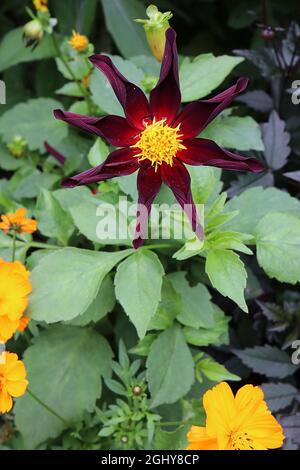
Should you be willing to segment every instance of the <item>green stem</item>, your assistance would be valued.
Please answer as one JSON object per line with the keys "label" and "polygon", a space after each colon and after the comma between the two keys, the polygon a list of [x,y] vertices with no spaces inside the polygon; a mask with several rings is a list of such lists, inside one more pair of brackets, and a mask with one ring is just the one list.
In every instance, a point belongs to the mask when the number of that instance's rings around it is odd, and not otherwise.
{"label": "green stem", "polygon": [[52,34],[52,38],[55,50],[56,50],[57,54],[57,55],[63,63],[70,76],[71,76],[73,80],[77,85],[85,100],[88,108],[89,113],[91,113],[92,109],[92,102],[91,102],[89,93],[85,87],[83,85],[80,80],[78,80],[68,63],[61,52],[59,45],[56,38],[55,34]]}
{"label": "green stem", "polygon": [[50,407],[47,405],[31,391],[32,390],[27,389],[27,393],[38,403],[44,408],[51,414],[60,420],[65,426],[70,427],[70,423],[66,420]]}
{"label": "green stem", "polygon": [[12,262],[16,261],[15,260],[16,248],[16,232],[17,231],[13,230],[12,243]]}

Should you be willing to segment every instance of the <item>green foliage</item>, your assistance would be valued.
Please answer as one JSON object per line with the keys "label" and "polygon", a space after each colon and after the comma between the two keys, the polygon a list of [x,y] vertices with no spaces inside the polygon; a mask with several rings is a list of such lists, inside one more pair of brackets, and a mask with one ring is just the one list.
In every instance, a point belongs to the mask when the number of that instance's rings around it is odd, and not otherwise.
{"label": "green foliage", "polygon": [[[285,25],[286,31],[275,31],[278,54],[257,25],[261,23],[261,8],[247,0],[241,5],[223,5],[217,13],[210,2],[201,2],[201,7],[188,8],[187,1],[173,0],[171,25],[178,34],[180,81],[183,104],[221,93],[242,75],[250,77],[250,91],[243,93],[205,128],[199,137],[215,140],[220,146],[261,160],[266,170],[260,173],[225,171],[211,167],[187,165],[193,197],[206,236],[199,240],[171,191],[165,184],[153,202],[172,206],[170,213],[151,223],[151,236],[139,250],[132,249],[138,196],[137,173],[70,189],[61,189],[62,180],[102,164],[114,147],[100,138],[54,119],[54,108],[101,118],[108,114],[124,116],[124,111],[106,77],[88,59],[93,52],[107,54],[119,71],[149,97],[158,80],[161,65],[152,55],[142,26],[133,20],[147,16],[143,0],[50,0],[51,23],[47,12],[36,13],[45,33],[37,48],[25,48],[22,38],[22,26],[29,19],[22,3],[4,1],[0,9],[1,21],[0,71],[7,90],[7,104],[0,106],[0,216],[23,206],[39,225],[34,234],[0,232],[0,259],[21,261],[29,271],[33,288],[25,314],[32,318],[25,332],[17,331],[6,346],[26,362],[29,384],[27,394],[16,398],[13,413],[0,416],[0,449],[90,450],[181,450],[187,447],[187,434],[192,424],[204,426],[207,419],[202,400],[204,392],[223,380],[261,385],[272,413],[285,413],[279,417],[286,437],[284,449],[299,446],[299,359],[300,301],[296,283],[300,281],[300,226],[299,183],[300,123],[296,107],[291,104],[292,81],[297,79],[299,24],[288,22],[297,15],[295,2],[269,2],[266,23]],[[89,46],[79,52],[69,42],[73,29],[88,36]],[[66,157],[63,164],[47,153],[44,145],[45,140]],[[244,31],[243,50],[233,48],[240,39],[240,28]],[[169,239],[162,240],[164,231],[169,225],[173,224]],[[178,236],[175,231],[184,224],[185,231]],[[117,85],[124,99],[123,86]],[[113,351],[119,354],[113,362]]]}
{"label": "green foliage", "polygon": [[237,254],[232,251],[217,249],[209,252],[207,258],[205,268],[211,282],[214,287],[225,296],[228,297],[236,302],[243,311],[248,312],[248,308],[245,302],[244,296],[244,292],[246,285],[247,273],[242,262]]}
{"label": "green foliage", "polygon": [[263,151],[264,147],[259,126],[255,120],[251,116],[244,117],[230,116],[228,110],[224,115],[222,114],[211,123],[208,126],[201,134],[201,138],[206,138],[214,141],[222,147],[231,148],[242,151],[252,150]]}
{"label": "green foliage", "polygon": [[99,290],[101,284],[106,275],[113,269],[115,265],[127,256],[131,254],[132,250],[128,250],[112,253],[96,252],[71,248],[64,248],[47,256],[41,260],[37,267],[33,270],[31,278],[33,286],[33,293],[30,300],[29,315],[36,320],[42,320],[48,323],[70,320],[85,312],[95,298]]}
{"label": "green foliage", "polygon": [[210,302],[211,296],[207,288],[202,284],[198,284],[191,288],[183,272],[177,272],[168,275],[168,278],[174,286],[175,291],[179,293],[181,296],[182,301],[180,313],[177,317],[178,321],[187,326],[208,328],[213,326],[214,322],[214,317],[213,304]]}
{"label": "green foliage", "polygon": [[117,272],[115,278],[115,282],[116,296],[135,327],[140,338],[143,338],[148,328],[149,324],[157,309],[161,298],[161,293],[162,279],[164,271],[157,255],[145,249],[138,251],[129,257],[118,266]]}
{"label": "green foliage", "polygon": [[219,86],[235,67],[245,59],[238,57],[232,57],[227,55],[216,57],[213,54],[209,53],[197,56],[192,60],[186,57],[183,61],[180,67],[180,80],[182,96],[182,101],[187,102],[199,99],[207,96],[212,91]]}
{"label": "green foliage", "polygon": [[21,103],[6,112],[1,116],[0,121],[1,134],[5,142],[11,141],[16,135],[20,135],[27,140],[30,150],[40,150],[43,154],[44,150],[44,141],[47,140],[54,146],[66,137],[68,133],[68,129],[65,124],[57,120],[53,119],[53,110],[57,108],[62,108],[61,103],[49,98],[31,99],[25,103]]}
{"label": "green foliage", "polygon": [[92,166],[96,166],[101,164],[105,160],[109,153],[109,150],[107,144],[102,139],[98,137],[89,152],[88,157],[89,162]]}
{"label": "green foliage", "polygon": [[[64,428],[81,419],[84,411],[90,411],[94,408],[96,400],[101,396],[101,376],[109,376],[112,353],[110,346],[104,338],[94,331],[71,326],[55,326],[41,334],[35,344],[29,347],[25,354],[25,359],[31,391],[63,417],[66,423],[54,416],[32,398],[29,393],[20,399],[15,407],[16,423],[21,432],[24,439],[25,448],[34,448],[49,438],[58,436]],[[51,377],[51,386],[49,386],[49,377]]]}
{"label": "green foliage", "polygon": [[194,367],[192,355],[186,343],[181,330],[178,326],[173,326],[160,334],[151,346],[149,355],[147,359],[147,373],[146,375],[151,395],[151,407],[153,408],[163,404],[174,403],[188,392],[194,380]]}
{"label": "green foliage", "polygon": [[63,210],[59,203],[51,193],[45,189],[42,189],[38,198],[35,211],[35,215],[38,221],[39,231],[46,236],[55,238],[64,245],[67,245],[68,241],[74,230],[72,220],[68,213]]}
{"label": "green foliage", "polygon": [[270,278],[275,278],[282,282],[287,282],[294,284],[300,281],[300,218],[292,214],[279,213],[274,212],[268,214],[261,220],[257,226],[255,237],[257,246],[257,258],[260,265],[266,272]]}
{"label": "green foliage", "polygon": [[270,188],[264,189],[261,187],[255,187],[245,191],[240,195],[233,198],[226,205],[226,211],[238,210],[239,212],[235,218],[227,224],[230,229],[245,233],[254,234],[257,226],[264,216],[273,212],[288,212],[296,215],[300,215],[300,204],[298,200],[292,197],[287,193],[276,188]]}
{"label": "green foliage", "polygon": [[51,36],[46,36],[34,51],[31,50],[25,47],[22,37],[23,33],[23,28],[21,27],[9,31],[1,41],[0,50],[0,72],[19,63],[28,62],[49,58],[55,56],[55,50]]}
{"label": "green foliage", "polygon": [[[104,112],[108,114],[114,114],[123,116],[124,114],[123,110],[113,91],[111,86],[103,74],[99,70],[95,70],[92,74],[90,88],[91,86],[92,98],[96,105]],[[129,81],[138,85],[140,84],[144,77],[143,71],[134,64],[134,63],[119,56],[110,56],[114,64],[126,78]]]}
{"label": "green foliage", "polygon": [[137,0],[101,0],[102,5],[104,12],[107,26],[118,48],[126,58],[141,54],[149,54],[149,49],[145,37],[144,32],[140,25],[139,25],[132,20],[146,16],[145,15],[145,10],[141,3]]}

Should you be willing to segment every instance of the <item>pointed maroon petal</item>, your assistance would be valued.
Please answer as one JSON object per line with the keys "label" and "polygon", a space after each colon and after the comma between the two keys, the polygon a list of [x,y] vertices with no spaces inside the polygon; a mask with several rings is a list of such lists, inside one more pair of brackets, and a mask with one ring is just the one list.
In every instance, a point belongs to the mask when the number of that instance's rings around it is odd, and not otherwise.
{"label": "pointed maroon petal", "polygon": [[44,143],[44,146],[47,152],[52,156],[62,165],[63,165],[66,159],[66,157],[58,151],[51,146],[49,144],[46,140]]}
{"label": "pointed maroon petal", "polygon": [[134,153],[128,147],[123,149],[120,149],[113,152],[108,156],[104,163],[67,179],[62,182],[62,186],[69,188],[81,185],[85,185],[121,176],[129,175],[135,172],[139,166],[137,158],[134,158]]}
{"label": "pointed maroon petal", "polygon": [[151,113],[147,99],[142,90],[136,85],[128,81],[118,70],[114,65],[108,56],[94,54],[88,59],[106,76],[112,87],[118,99],[124,110],[127,119],[131,126],[143,129],[143,121],[149,118]]}
{"label": "pointed maroon petal", "polygon": [[174,123],[174,128],[180,123],[180,131],[184,139],[190,139],[198,136],[203,129],[219,114],[228,106],[230,105],[237,95],[241,93],[246,89],[248,82],[248,78],[240,78],[235,84],[223,92],[208,100],[199,100],[189,103],[179,115]]}
{"label": "pointed maroon petal", "polygon": [[153,201],[160,189],[162,184],[161,176],[160,176],[159,172],[155,172],[154,166],[144,166],[139,169],[137,180],[137,187],[139,196],[138,201],[139,208],[138,209],[138,220],[136,228],[136,237],[133,243],[135,249],[139,248],[144,242],[144,238],[147,227],[148,219]]}
{"label": "pointed maroon petal", "polygon": [[160,166],[160,171],[163,182],[170,187],[176,199],[190,220],[192,228],[196,233],[199,239],[203,241],[204,235],[203,228],[199,222],[196,209],[191,192],[191,182],[189,173],[181,162],[175,159],[172,166],[164,164]]}
{"label": "pointed maroon petal", "polygon": [[187,149],[177,152],[177,157],[186,164],[196,166],[200,165],[213,166],[229,170],[259,172],[264,170],[264,167],[260,161],[254,158],[246,157],[234,153],[220,147],[213,141],[208,139],[199,139],[184,140],[184,144]]}
{"label": "pointed maroon petal", "polygon": [[167,119],[167,124],[171,124],[176,117],[178,113],[181,100],[181,96],[178,73],[178,57],[176,43],[176,32],[171,28],[169,28],[166,33],[166,44],[158,83],[155,88],[151,91],[150,98],[150,105],[152,113],[156,119],[156,120]]}
{"label": "pointed maroon petal", "polygon": [[55,110],[54,115],[57,119],[62,120],[82,130],[99,136],[107,141],[108,143],[117,147],[124,147],[132,145],[136,142],[139,132],[137,129],[129,125],[125,118],[112,115],[101,118],[88,116],[67,112],[60,110]]}

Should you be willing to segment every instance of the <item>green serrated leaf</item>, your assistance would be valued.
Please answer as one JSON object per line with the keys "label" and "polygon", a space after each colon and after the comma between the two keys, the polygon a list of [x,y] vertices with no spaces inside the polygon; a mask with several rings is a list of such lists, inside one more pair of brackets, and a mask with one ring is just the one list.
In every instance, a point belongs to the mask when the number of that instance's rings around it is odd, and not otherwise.
{"label": "green serrated leaf", "polygon": [[194,380],[194,365],[192,356],[183,336],[181,329],[177,326],[173,326],[159,335],[157,339],[152,344],[146,365],[147,369],[146,375],[151,395],[151,408],[164,404],[173,403],[185,395],[191,387]]}
{"label": "green serrated leaf", "polygon": [[205,270],[213,286],[223,295],[230,298],[238,304],[240,308],[246,312],[248,312],[248,308],[245,302],[244,293],[246,285],[247,274],[244,265],[237,254],[231,251],[217,249],[209,252],[207,256]]}
{"label": "green serrated leaf", "polygon": [[149,326],[151,319],[157,310],[161,297],[161,290],[164,271],[159,259],[156,254],[147,250],[143,249],[136,252],[126,260],[119,265],[115,278],[115,284],[116,296],[127,314],[137,330],[139,337],[143,338]]}

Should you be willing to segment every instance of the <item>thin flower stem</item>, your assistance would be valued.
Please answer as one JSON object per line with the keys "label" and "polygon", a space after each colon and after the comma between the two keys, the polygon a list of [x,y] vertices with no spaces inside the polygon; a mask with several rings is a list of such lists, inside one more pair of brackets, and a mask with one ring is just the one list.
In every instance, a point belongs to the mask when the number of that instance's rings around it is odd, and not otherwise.
{"label": "thin flower stem", "polygon": [[92,104],[90,98],[89,93],[85,87],[83,85],[80,80],[78,80],[68,63],[61,52],[59,45],[56,38],[55,34],[52,34],[52,38],[55,50],[56,50],[57,54],[57,55],[61,60],[66,68],[69,74],[77,85],[85,100],[88,108],[89,113],[91,113],[92,108]]}
{"label": "thin flower stem", "polygon": [[27,393],[38,403],[44,408],[51,414],[61,421],[65,426],[70,427],[70,423],[66,420],[50,407],[47,405],[31,391],[32,390],[27,389]]}
{"label": "thin flower stem", "polygon": [[12,241],[12,262],[16,261],[15,260],[16,248],[16,232],[17,231],[13,230]]}

